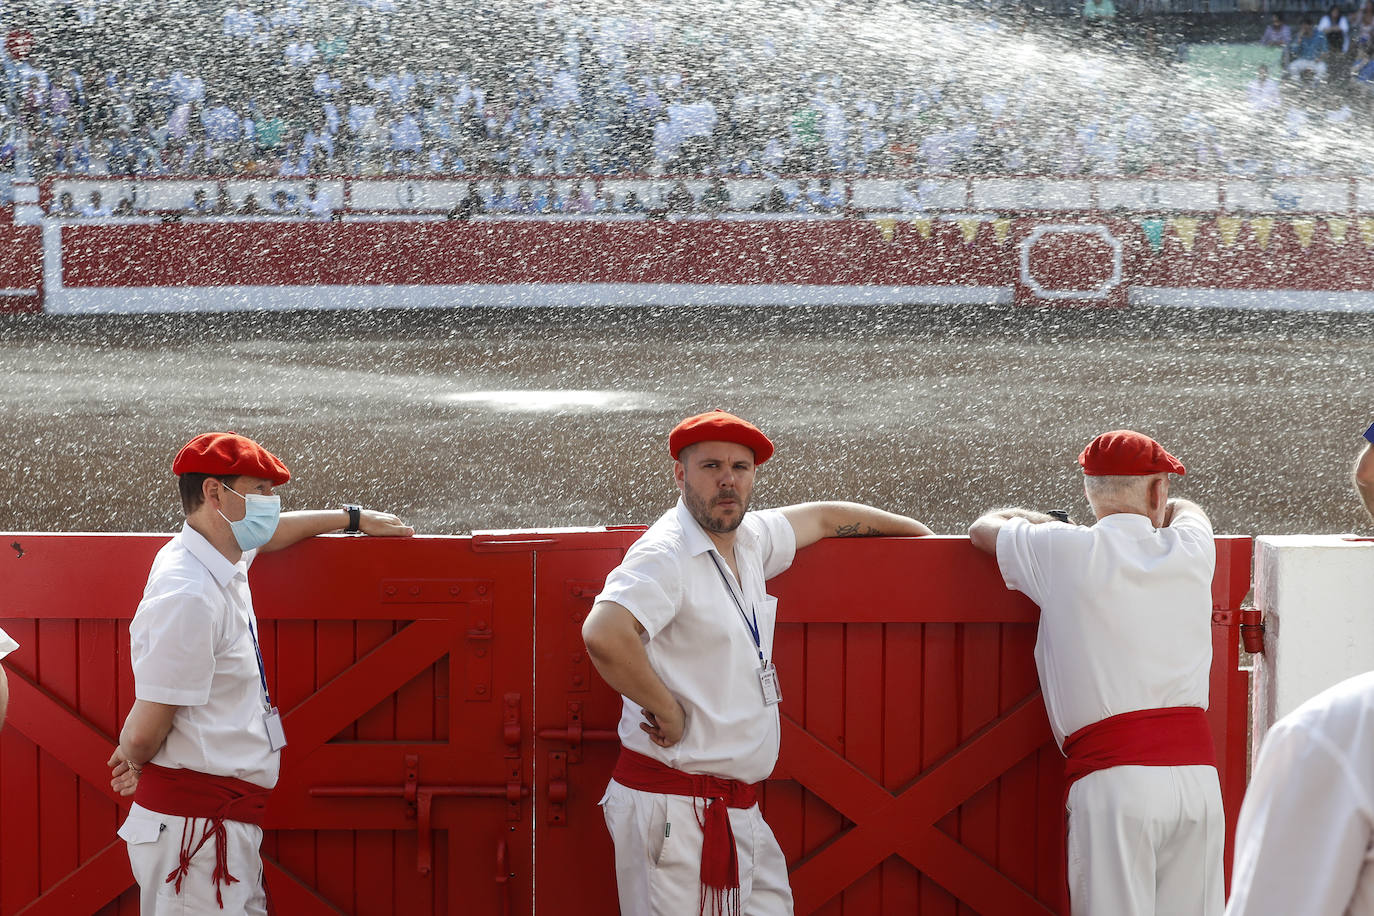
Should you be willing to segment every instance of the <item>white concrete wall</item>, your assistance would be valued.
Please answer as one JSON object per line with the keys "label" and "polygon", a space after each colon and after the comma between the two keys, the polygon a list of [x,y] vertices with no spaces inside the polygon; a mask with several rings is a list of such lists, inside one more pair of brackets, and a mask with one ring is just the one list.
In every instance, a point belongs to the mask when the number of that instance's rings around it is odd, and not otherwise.
{"label": "white concrete wall", "polygon": [[1323,690],[1347,678],[1374,669],[1374,542],[1339,535],[1323,536],[1267,536],[1256,538],[1254,605],[1265,613],[1265,653],[1256,657],[1252,694],[1252,755],[1256,755],[1267,729],[1279,718]]}

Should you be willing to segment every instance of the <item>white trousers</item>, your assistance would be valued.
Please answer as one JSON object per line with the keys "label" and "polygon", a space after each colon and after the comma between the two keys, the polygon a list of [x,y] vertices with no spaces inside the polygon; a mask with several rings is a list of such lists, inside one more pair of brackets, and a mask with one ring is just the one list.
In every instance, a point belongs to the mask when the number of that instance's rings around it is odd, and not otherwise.
{"label": "white trousers", "polygon": [[1225,825],[1217,770],[1206,766],[1159,767],[1126,766],[1097,771],[1076,782],[1069,791],[1068,868],[1072,916],[1221,916],[1224,906],[1223,858]]}
{"label": "white trousers", "polygon": [[[188,819],[154,812],[135,804],[117,834],[126,841],[133,875],[140,888],[140,916],[222,916],[267,916],[260,848],[263,830],[255,825],[233,821],[224,821],[229,874],[238,879],[236,883],[220,885],[223,910],[216,899],[216,889],[212,879],[216,861],[215,838],[209,839],[193,857],[179,893],[165,878],[178,867],[184,827]],[[199,841],[206,819],[195,819],[192,846]]]}
{"label": "white trousers", "polygon": [[[700,904],[700,870],[703,833],[697,816],[705,802],[691,797],[650,793],[630,789],[612,780],[600,804],[615,846],[617,886],[622,916],[697,916]],[[757,805],[747,809],[728,809],[738,852],[741,916],[792,916],[793,906],[785,858]]]}

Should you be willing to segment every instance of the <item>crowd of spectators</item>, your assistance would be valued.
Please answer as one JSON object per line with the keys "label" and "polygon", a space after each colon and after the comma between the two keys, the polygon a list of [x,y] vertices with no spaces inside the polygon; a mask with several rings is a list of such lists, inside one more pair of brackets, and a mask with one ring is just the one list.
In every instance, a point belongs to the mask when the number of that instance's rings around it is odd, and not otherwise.
{"label": "crowd of spectators", "polygon": [[[1368,68],[1374,2],[1347,16],[1339,9],[1291,34],[1277,20],[1265,37],[1287,48],[1284,79],[1265,76],[1244,91],[1195,93],[1180,85],[1176,55],[1145,28],[1116,21],[1105,32],[1101,0],[1084,28],[1049,30],[1008,13],[956,15],[940,8],[867,0],[628,3],[612,14],[594,0],[434,4],[411,0],[230,0],[214,7],[182,0],[12,0],[0,9],[0,28],[30,30],[37,46],[26,61],[5,60],[6,96],[0,116],[0,169],[13,169],[25,135],[35,175],[424,176],[816,175],[813,184],[761,205],[824,212],[839,207],[828,179],[868,175],[956,174],[1290,174],[1367,171],[1360,144],[1339,142],[1339,133],[1369,120],[1359,98],[1322,91],[1337,40],[1346,72]],[[575,191],[552,193],[547,182],[522,180],[479,197],[484,212],[596,212],[640,206],[635,200],[608,201],[591,180]]]}

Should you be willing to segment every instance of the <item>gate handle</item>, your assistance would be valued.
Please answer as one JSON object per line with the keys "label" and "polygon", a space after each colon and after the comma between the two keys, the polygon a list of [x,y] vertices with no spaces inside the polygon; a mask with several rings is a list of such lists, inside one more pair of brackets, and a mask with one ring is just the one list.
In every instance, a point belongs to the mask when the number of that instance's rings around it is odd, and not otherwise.
{"label": "gate handle", "polygon": [[511,885],[510,878],[514,876],[510,870],[508,842],[504,836],[497,841],[496,858],[496,871],[494,879],[497,884],[502,903],[502,916],[510,916],[512,907],[511,900]]}

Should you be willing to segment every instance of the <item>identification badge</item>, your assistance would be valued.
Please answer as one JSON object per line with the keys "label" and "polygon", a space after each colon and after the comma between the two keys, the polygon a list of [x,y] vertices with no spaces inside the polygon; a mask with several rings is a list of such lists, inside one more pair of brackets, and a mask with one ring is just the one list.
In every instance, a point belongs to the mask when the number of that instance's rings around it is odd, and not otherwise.
{"label": "identification badge", "polygon": [[278,751],[285,747],[287,743],[280,715],[276,707],[272,707],[268,711],[264,712],[263,717],[269,742],[269,750]]}
{"label": "identification badge", "polygon": [[780,703],[782,698],[776,669],[772,662],[768,661],[758,670],[758,674],[765,706],[771,706]]}

